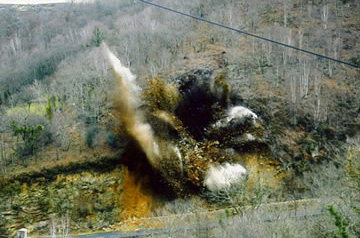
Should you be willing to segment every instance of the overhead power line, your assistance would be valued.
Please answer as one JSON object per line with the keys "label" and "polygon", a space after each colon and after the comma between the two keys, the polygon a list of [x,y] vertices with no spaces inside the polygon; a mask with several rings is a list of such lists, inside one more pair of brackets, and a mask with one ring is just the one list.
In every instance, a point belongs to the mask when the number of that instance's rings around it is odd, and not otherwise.
{"label": "overhead power line", "polygon": [[198,20],[203,22],[223,28],[242,34],[275,44],[288,48],[308,54],[322,58],[332,61],[350,66],[357,68],[360,68],[360,66],[352,63],[340,60],[324,55],[320,54],[307,50],[294,46],[286,44],[267,38],[257,35],[228,26],[199,17],[189,14],[172,9],[161,5],[146,1],[142,0],[137,0],[145,4],[151,5],[158,8],[175,13],[180,15]]}

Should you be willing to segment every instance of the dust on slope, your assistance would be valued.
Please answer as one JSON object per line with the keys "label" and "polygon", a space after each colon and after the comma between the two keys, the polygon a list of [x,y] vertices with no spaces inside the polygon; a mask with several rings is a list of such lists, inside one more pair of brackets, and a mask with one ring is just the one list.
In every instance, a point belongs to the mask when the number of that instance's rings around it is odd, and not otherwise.
{"label": "dust on slope", "polygon": [[126,231],[135,230],[139,224],[137,222],[131,223],[130,227],[128,222],[126,226],[122,226],[122,222],[125,222],[137,218],[147,217],[149,215],[152,205],[152,195],[143,190],[148,186],[149,179],[144,178],[138,179],[135,173],[126,168],[124,170],[124,177],[122,199],[122,205],[125,207],[120,216],[120,223],[114,227],[117,230],[121,230]]}

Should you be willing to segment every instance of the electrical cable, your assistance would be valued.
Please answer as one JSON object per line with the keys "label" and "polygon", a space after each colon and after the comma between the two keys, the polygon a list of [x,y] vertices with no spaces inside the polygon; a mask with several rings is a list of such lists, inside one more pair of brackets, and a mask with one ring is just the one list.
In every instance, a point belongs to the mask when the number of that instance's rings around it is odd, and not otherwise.
{"label": "electrical cable", "polygon": [[307,50],[294,46],[286,44],[270,39],[257,35],[244,31],[224,25],[220,23],[215,22],[199,17],[189,14],[172,9],[164,6],[143,0],[137,0],[145,4],[151,5],[155,7],[159,8],[184,16],[198,20],[203,22],[223,28],[242,34],[275,44],[305,53],[309,54],[332,61],[350,66],[357,68],[360,68],[360,66],[352,63],[340,60],[324,55],[320,54]]}

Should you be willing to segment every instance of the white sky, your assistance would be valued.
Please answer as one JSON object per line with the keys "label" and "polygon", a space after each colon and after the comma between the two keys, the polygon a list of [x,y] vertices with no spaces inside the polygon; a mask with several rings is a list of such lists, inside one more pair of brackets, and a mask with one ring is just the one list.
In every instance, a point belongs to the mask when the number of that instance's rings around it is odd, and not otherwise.
{"label": "white sky", "polygon": [[[54,3],[58,3],[71,2],[71,0],[0,0],[0,4],[39,4]],[[79,2],[84,0],[74,0],[74,2]]]}

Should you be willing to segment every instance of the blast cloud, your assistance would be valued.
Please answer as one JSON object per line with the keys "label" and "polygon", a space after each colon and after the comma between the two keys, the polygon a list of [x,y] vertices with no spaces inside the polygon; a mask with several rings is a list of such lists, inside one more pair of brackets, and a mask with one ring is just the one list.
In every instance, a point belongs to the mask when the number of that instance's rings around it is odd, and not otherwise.
{"label": "blast cloud", "polygon": [[[191,154],[191,146],[198,146],[195,140],[190,140],[189,144],[185,145],[179,141],[173,141],[168,138],[160,138],[156,137],[150,124],[146,123],[145,117],[139,109],[140,103],[139,99],[141,90],[136,83],[136,76],[132,74],[130,70],[122,65],[120,61],[109,49],[104,43],[103,46],[105,55],[112,67],[116,82],[116,88],[113,101],[113,112],[117,119],[121,120],[127,132],[139,145],[145,154],[152,167],[161,172],[172,185],[175,188],[182,189],[182,187],[191,176],[188,174],[189,178],[183,177],[186,173],[185,166],[187,166],[187,173],[192,172],[191,168],[196,168],[196,164],[192,165],[184,162],[188,157],[186,150]],[[198,181],[200,176],[203,180],[203,186],[212,191],[222,190],[231,187],[231,185],[240,181],[247,172],[245,168],[238,164],[232,164],[226,163],[222,165],[211,165],[211,161],[217,161],[210,158],[207,160],[203,160],[201,154],[194,162],[205,163],[202,172],[204,174],[194,178]],[[246,108],[239,106],[231,109],[228,113],[228,120],[250,116],[255,120],[257,117],[253,112]],[[158,111],[153,113],[164,122],[174,127],[174,122],[169,112]],[[205,146],[202,150],[206,151],[210,148]],[[187,133],[183,132],[182,137],[186,137]]]}

